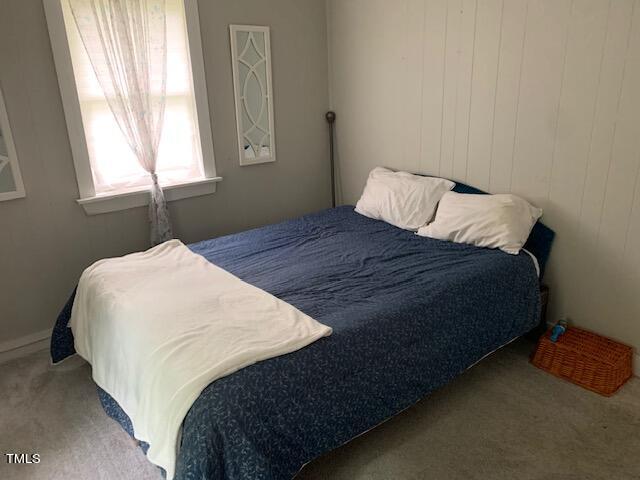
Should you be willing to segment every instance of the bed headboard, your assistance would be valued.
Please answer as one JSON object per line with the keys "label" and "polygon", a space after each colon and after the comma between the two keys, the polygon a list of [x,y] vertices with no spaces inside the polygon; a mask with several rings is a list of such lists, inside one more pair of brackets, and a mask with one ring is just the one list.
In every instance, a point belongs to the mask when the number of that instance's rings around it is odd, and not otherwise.
{"label": "bed headboard", "polygon": [[[555,235],[554,231],[542,223],[538,221],[534,226],[524,247],[530,252],[535,255],[538,260],[540,268],[540,279],[542,279],[544,274],[545,269],[551,250],[552,245]],[[486,194],[488,193],[473,187],[456,181],[456,185],[452,190],[458,193],[469,194]]]}

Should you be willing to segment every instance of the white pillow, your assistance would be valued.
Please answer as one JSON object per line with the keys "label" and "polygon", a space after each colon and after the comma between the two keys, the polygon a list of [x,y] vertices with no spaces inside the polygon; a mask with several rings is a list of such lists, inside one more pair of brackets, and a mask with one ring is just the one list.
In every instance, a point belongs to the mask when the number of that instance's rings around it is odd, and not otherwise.
{"label": "white pillow", "polygon": [[418,230],[417,234],[421,236],[491,248],[498,248],[510,254],[518,254],[527,240],[530,233],[535,223],[542,215],[542,210],[531,205],[521,198],[510,194],[484,195],[478,194],[461,194],[453,192],[447,192],[442,198],[439,204],[435,219],[431,224],[424,226]]}
{"label": "white pillow", "polygon": [[430,221],[433,217],[440,198],[454,187],[455,183],[445,179],[419,176],[404,172],[395,172],[385,168],[377,167],[370,172],[364,191],[356,206],[355,211],[370,218],[381,220],[403,229],[415,231]]}

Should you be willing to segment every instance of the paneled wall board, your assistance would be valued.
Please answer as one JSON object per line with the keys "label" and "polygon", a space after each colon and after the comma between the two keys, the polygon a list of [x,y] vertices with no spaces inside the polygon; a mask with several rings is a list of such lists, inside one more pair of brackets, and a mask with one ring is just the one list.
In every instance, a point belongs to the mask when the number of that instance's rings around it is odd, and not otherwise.
{"label": "paneled wall board", "polygon": [[452,172],[450,176],[457,177],[466,176],[467,166],[468,144],[473,71],[475,47],[478,0],[463,0],[460,12],[460,28],[458,42],[458,70],[456,96],[456,106],[453,136],[454,140],[454,146]]}
{"label": "paneled wall board", "polygon": [[[586,174],[582,188],[575,247],[571,260],[576,278],[591,278],[599,273],[595,262],[581,262],[580,259],[598,257],[598,241],[606,188],[621,98],[621,91],[630,39],[632,14],[635,2],[631,0],[611,2],[596,101],[596,108],[591,126],[592,130],[587,161]],[[574,298],[586,298],[588,291],[598,290],[597,282],[580,281],[567,286]],[[577,310],[579,316],[591,322],[597,318],[598,314],[593,314],[591,303],[588,298],[586,302],[577,302],[573,308]]]}
{"label": "paneled wall board", "polygon": [[424,171],[439,172],[442,148],[443,108],[444,83],[446,71],[446,60],[445,56],[448,19],[448,5],[447,0],[426,0],[425,5],[424,17],[423,54],[423,69],[421,81],[422,85],[421,100],[421,113],[420,122],[421,134],[420,149],[417,153],[418,168]]}
{"label": "paneled wall board", "polygon": [[510,190],[525,196],[540,206],[545,208],[548,192],[548,184],[552,165],[559,107],[558,103],[563,85],[563,72],[565,64],[569,14],[571,4],[569,0],[538,0],[529,2],[520,83],[520,95],[518,101],[518,114],[516,120],[516,134]]}
{"label": "paneled wall board", "polygon": [[492,142],[489,175],[489,191],[496,192],[504,192],[510,190],[513,167],[513,156],[515,144],[515,137],[522,75],[523,55],[526,38],[526,26],[528,18],[528,0],[503,0],[502,5],[501,36],[496,83],[495,105],[491,127],[479,125],[485,135],[492,138]]}
{"label": "paneled wall board", "polygon": [[[545,209],[544,221],[558,232],[545,282],[551,283],[551,319],[567,316],[572,321],[640,347],[640,169],[640,0],[403,0],[380,2],[328,0],[329,12],[332,105],[338,113],[338,152],[345,203],[357,201],[370,167],[381,165],[454,178],[493,192],[515,192]],[[370,43],[356,40],[360,35],[368,38],[372,31],[383,32],[388,44],[375,50],[375,72],[393,71],[393,81],[355,82],[364,78],[358,58],[371,53]],[[415,58],[418,51],[413,43],[422,37],[422,68],[400,68],[403,59]],[[371,139],[388,147],[383,149],[366,148]],[[398,136],[397,125],[406,125],[404,134]],[[414,142],[416,127],[420,132],[420,142]],[[422,3],[422,22],[417,18]],[[422,86],[416,99],[416,85]],[[383,117],[387,122],[371,121]]]}
{"label": "paneled wall board", "polygon": [[499,70],[499,59],[502,40],[502,25],[504,4],[502,0],[486,0],[478,3],[476,16],[475,39],[473,61],[473,76],[471,82],[471,92],[469,126],[469,135],[467,149],[467,170],[465,174],[467,180],[482,189],[488,190],[490,182],[492,147],[492,138],[485,133],[486,125],[493,124],[495,116],[497,81]]}
{"label": "paneled wall board", "polygon": [[[635,4],[632,19],[632,28],[627,51],[619,106],[608,172],[606,177],[605,192],[597,238],[596,250],[598,254],[595,259],[597,271],[600,275],[600,286],[586,285],[587,290],[594,302],[593,310],[602,317],[610,315],[618,319],[629,319],[631,311],[628,309],[633,306],[637,314],[639,307],[637,282],[632,282],[640,266],[624,261],[624,250],[628,240],[627,236],[632,218],[632,210],[640,162],[640,123],[637,116],[640,110],[640,8]],[[611,327],[619,337],[626,328],[616,321]],[[640,335],[640,325],[636,317],[636,322],[631,325],[636,335]],[[611,306],[603,309],[603,303],[611,300]],[[636,246],[639,239],[635,239]]]}
{"label": "paneled wall board", "polygon": [[[570,235],[559,236],[554,247],[556,261],[553,273],[559,277],[559,281],[571,288],[572,284],[571,278],[576,274],[573,251],[577,246],[580,208],[591,142],[604,54],[610,4],[599,0],[586,0],[573,3],[573,12],[567,32],[568,36],[563,72],[562,87],[552,160],[551,180],[547,182],[548,190],[547,215],[560,220]],[[558,296],[557,310],[561,316],[566,312],[568,295]]]}
{"label": "paneled wall board", "polygon": [[453,173],[456,140],[455,135],[456,131],[458,107],[458,98],[461,87],[460,82],[465,79],[460,73],[462,69],[462,59],[461,50],[466,46],[461,44],[463,39],[461,33],[464,16],[463,3],[459,1],[449,1],[447,7],[445,44],[444,59],[445,57],[443,89],[442,95],[443,101],[442,110],[441,145],[438,174],[451,177]]}

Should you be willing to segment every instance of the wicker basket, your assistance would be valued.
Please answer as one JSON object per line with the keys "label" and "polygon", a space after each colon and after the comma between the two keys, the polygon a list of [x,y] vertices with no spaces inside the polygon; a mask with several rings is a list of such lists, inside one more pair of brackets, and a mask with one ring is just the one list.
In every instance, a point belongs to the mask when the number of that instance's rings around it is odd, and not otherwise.
{"label": "wicker basket", "polygon": [[570,326],[555,344],[550,339],[551,329],[540,340],[536,350],[531,360],[534,365],[560,378],[567,380],[604,396],[612,396],[632,375],[632,348],[590,332]]}

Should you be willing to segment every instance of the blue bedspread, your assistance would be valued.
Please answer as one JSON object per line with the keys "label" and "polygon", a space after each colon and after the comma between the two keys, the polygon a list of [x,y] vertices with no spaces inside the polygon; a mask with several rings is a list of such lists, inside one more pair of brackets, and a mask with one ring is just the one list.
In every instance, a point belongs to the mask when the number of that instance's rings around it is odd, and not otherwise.
{"label": "blue bedspread", "polygon": [[[275,225],[190,245],[192,250],[244,280],[284,300],[334,330],[332,335],[296,352],[255,364],[209,385],[198,398],[185,418],[176,474],[177,479],[275,480],[292,478],[305,463],[342,444],[411,405],[448,382],[486,354],[535,327],[540,314],[538,280],[530,257],[524,253],[514,256],[498,251],[419,237],[414,234],[362,216],[345,206]],[[52,355],[55,362],[73,351],[68,319],[71,301],[61,314],[52,340]],[[100,395],[110,415],[130,429],[126,416],[108,395]]]}

